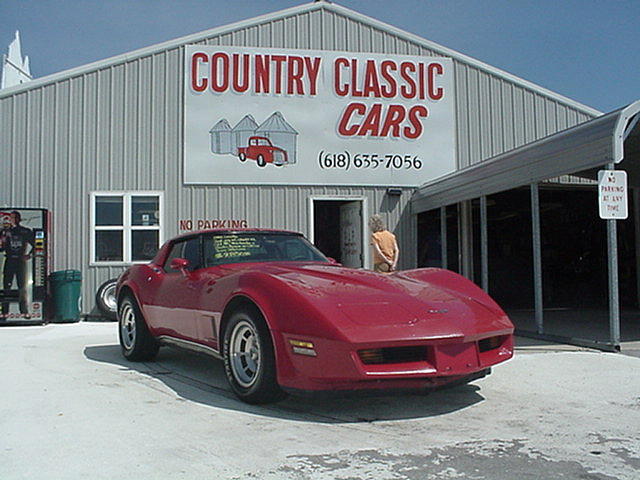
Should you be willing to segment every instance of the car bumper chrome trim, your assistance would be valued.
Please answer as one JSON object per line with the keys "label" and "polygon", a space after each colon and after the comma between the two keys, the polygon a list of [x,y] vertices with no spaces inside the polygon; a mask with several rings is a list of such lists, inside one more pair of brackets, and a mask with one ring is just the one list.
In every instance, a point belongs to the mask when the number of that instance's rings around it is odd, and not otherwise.
{"label": "car bumper chrome trim", "polygon": [[163,344],[175,347],[197,352],[212,356],[218,359],[222,359],[223,358],[221,354],[218,350],[212,348],[201,344],[186,340],[164,335],[156,337]]}

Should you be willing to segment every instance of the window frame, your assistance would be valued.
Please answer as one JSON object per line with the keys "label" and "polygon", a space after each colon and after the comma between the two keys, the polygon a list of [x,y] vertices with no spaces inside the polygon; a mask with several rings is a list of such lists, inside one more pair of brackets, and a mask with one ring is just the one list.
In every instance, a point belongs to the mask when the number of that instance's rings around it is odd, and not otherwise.
{"label": "window frame", "polygon": [[[95,191],[90,193],[90,257],[89,266],[123,266],[148,263],[150,260],[132,260],[132,232],[137,231],[158,231],[158,249],[164,242],[164,192],[160,191],[132,190],[125,191]],[[123,236],[122,242],[123,259],[115,261],[102,261],[96,260],[96,234],[100,231],[121,231]],[[114,197],[122,199],[123,217],[122,225],[96,225],[96,201],[98,197]],[[132,225],[132,201],[134,197],[158,197],[158,225]]]}

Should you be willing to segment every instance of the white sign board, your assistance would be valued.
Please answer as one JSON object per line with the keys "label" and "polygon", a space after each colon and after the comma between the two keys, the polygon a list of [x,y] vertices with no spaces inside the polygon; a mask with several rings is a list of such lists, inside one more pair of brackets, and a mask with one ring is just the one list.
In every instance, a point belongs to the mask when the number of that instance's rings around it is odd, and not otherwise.
{"label": "white sign board", "polygon": [[184,152],[184,182],[188,184],[302,184],[416,186],[455,170],[454,72],[451,58],[404,56],[343,52],[190,45],[185,47]]}
{"label": "white sign board", "polygon": [[599,213],[601,219],[626,219],[628,216],[627,172],[620,170],[601,170],[598,173]]}

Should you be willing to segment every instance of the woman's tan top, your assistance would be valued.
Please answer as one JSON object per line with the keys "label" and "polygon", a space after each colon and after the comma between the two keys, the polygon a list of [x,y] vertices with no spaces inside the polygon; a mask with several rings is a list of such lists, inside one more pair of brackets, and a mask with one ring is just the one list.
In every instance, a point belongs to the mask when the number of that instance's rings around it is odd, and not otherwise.
{"label": "woman's tan top", "polygon": [[372,241],[376,243],[381,251],[388,259],[381,258],[377,251],[374,248],[374,264],[394,260],[396,251],[396,238],[394,234],[386,230],[372,233]]}

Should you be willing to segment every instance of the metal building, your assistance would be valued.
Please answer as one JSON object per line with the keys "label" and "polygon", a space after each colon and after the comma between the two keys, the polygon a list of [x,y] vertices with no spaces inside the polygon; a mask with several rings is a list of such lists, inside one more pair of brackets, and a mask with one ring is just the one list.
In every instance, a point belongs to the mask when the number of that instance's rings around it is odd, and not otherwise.
{"label": "metal building", "polygon": [[[356,215],[360,245],[359,264],[365,268],[370,264],[366,218],[380,212],[400,240],[402,269],[418,265],[418,213],[483,196],[474,189],[476,177],[470,174],[460,178],[456,172],[469,172],[479,165],[492,165],[509,153],[600,116],[600,112],[496,68],[333,3],[318,1],[188,36],[73,69],[0,91],[0,161],[7,174],[0,179],[0,205],[44,207],[52,211],[54,242],[52,270],[73,268],[83,271],[83,313],[93,311],[93,294],[103,281],[117,276],[130,262],[148,259],[148,248],[186,229],[240,224],[297,230],[319,243],[322,235],[340,236],[340,223],[326,224],[326,218]],[[214,116],[207,110],[202,134],[189,126],[199,122],[199,112],[189,113],[192,100],[186,78],[204,61],[223,69],[226,62],[255,59],[256,78],[266,74],[265,60],[274,52],[288,56],[291,68],[306,69],[312,81],[323,53],[335,57],[335,68],[354,68],[355,63],[394,61],[400,70],[404,61],[428,70],[436,79],[444,71],[451,79],[445,90],[453,93],[441,117],[450,147],[441,155],[450,157],[451,165],[434,170],[416,155],[387,155],[386,166],[400,165],[390,174],[361,183],[332,173],[328,168],[348,161],[363,168],[365,162],[380,164],[374,152],[347,158],[318,149],[317,159],[302,151],[302,135],[298,136],[297,166],[284,169],[260,168],[248,161],[242,165],[231,155],[222,155],[212,170],[209,128],[222,117],[235,126],[232,133],[254,116],[263,119],[273,111],[282,111],[293,131],[302,132],[297,122],[276,102],[265,101],[266,116],[240,107]],[[393,126],[398,117],[388,113],[389,126],[373,125],[380,111],[369,112],[360,126],[346,121],[340,126],[348,136],[415,136],[426,107],[416,104],[411,125]],[[238,93],[248,88],[239,74],[226,85],[197,73],[192,80],[191,89],[235,88]],[[435,112],[442,94],[432,83],[427,86],[415,84],[413,94],[429,95],[422,103]],[[459,238],[463,273],[471,276],[472,238],[467,233]],[[435,201],[443,173],[461,195]],[[320,164],[321,174],[300,178],[291,176],[306,161]],[[190,158],[198,156],[187,146],[204,137],[205,152],[192,164]],[[312,88],[304,93],[313,96],[315,84],[290,81],[282,89]],[[320,140],[336,125],[319,122],[317,136]],[[462,231],[469,232],[466,222],[472,213],[462,208]],[[342,95],[357,87],[346,82],[336,87]],[[323,107],[299,113],[309,117],[321,114]],[[264,99],[270,86],[255,83]],[[352,108],[376,110],[370,103],[361,103]],[[234,176],[240,167],[256,176]],[[512,188],[506,166],[504,189]],[[251,133],[243,130],[239,142],[243,143]],[[458,178],[470,179],[470,184],[455,184]],[[307,58],[305,51],[321,52]]]}

